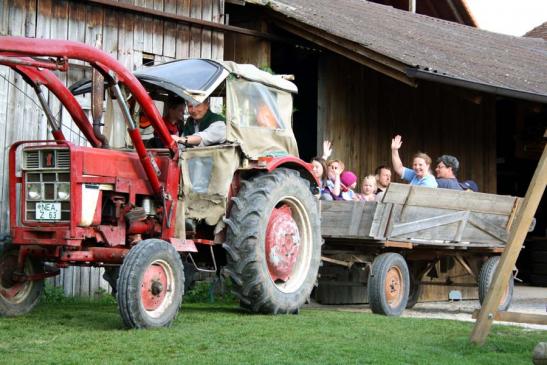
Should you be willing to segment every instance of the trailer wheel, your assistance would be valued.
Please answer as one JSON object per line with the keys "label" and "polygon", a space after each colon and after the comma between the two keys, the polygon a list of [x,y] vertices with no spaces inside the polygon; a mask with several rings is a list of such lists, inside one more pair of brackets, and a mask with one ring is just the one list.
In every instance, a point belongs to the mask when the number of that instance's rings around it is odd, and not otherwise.
{"label": "trailer wheel", "polygon": [[302,305],[307,301],[316,282],[319,265],[322,240],[320,233],[320,222],[317,203],[310,190],[309,183],[300,177],[296,171],[284,168],[280,168],[270,173],[258,175],[251,180],[243,182],[237,197],[233,198],[233,207],[226,222],[228,226],[227,241],[224,245],[227,255],[227,265],[224,272],[232,279],[234,294],[240,298],[240,307],[255,312],[276,314],[279,313],[297,313]]}
{"label": "trailer wheel", "polygon": [[[500,258],[499,256],[495,256],[489,258],[482,266],[479,276],[478,286],[479,290],[479,300],[482,306],[486,298],[488,290],[493,280],[494,274],[498,264]],[[514,287],[514,283],[513,276],[511,276],[506,290],[503,295],[498,308],[499,311],[506,311],[510,307],[512,299]]]}
{"label": "trailer wheel", "polygon": [[120,313],[125,325],[130,328],[148,328],[169,326],[175,319],[179,309],[184,291],[184,273],[180,256],[171,244],[158,239],[150,239],[142,241],[131,249],[120,268],[119,277],[117,284],[117,300]]}
{"label": "trailer wheel", "polygon": [[[25,314],[31,311],[38,303],[43,293],[44,285],[44,280],[19,282],[14,281],[13,274],[17,269],[19,252],[17,249],[9,248],[7,243],[0,254],[0,316],[16,316]],[[30,275],[43,272],[43,262],[27,257],[24,270],[25,274]]]}
{"label": "trailer wheel", "polygon": [[408,266],[404,258],[399,253],[385,253],[376,257],[373,262],[368,281],[368,291],[370,307],[373,313],[382,314],[390,316],[399,316],[405,308],[408,300],[410,283]]}

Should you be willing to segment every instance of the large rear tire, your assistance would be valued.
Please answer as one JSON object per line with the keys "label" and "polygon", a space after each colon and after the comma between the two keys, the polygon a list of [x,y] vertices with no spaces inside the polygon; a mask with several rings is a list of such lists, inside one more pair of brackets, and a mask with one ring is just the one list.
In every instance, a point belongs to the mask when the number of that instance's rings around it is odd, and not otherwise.
{"label": "large rear tire", "polygon": [[[14,281],[13,274],[17,269],[19,252],[16,248],[9,248],[8,244],[4,242],[1,248],[0,255],[0,316],[17,316],[25,314],[29,312],[38,304],[44,289],[44,280],[19,282]],[[43,262],[27,257],[25,264],[24,274],[31,275],[43,272]]]}
{"label": "large rear tire", "polygon": [[169,326],[175,319],[182,301],[184,290],[184,273],[180,256],[173,246],[166,242],[158,239],[149,239],[141,242],[131,249],[120,268],[119,277],[117,283],[117,300],[120,313],[125,325],[130,328],[149,328]]}
{"label": "large rear tire", "polygon": [[317,203],[310,190],[309,183],[300,177],[296,171],[284,168],[280,168],[270,173],[262,174],[242,183],[238,196],[233,199],[233,207],[226,222],[228,226],[227,241],[224,245],[227,255],[227,264],[225,271],[232,280],[234,293],[239,297],[241,307],[254,312],[277,314],[278,313],[297,313],[308,299],[315,284],[320,263],[321,239],[319,213]]}
{"label": "large rear tire", "polygon": [[408,266],[404,258],[400,254],[391,252],[382,254],[376,257],[373,262],[368,281],[369,299],[370,306],[373,313],[391,316],[399,316],[405,308],[408,300],[410,283]]}
{"label": "large rear tire", "polygon": [[[479,289],[479,300],[481,305],[483,304],[486,298],[488,291],[493,280],[494,274],[496,269],[499,262],[500,256],[495,256],[489,258],[483,265],[480,272],[479,277],[478,285]],[[507,311],[510,307],[513,295],[514,285],[514,280],[511,274],[507,288],[502,297],[498,309],[500,311]]]}

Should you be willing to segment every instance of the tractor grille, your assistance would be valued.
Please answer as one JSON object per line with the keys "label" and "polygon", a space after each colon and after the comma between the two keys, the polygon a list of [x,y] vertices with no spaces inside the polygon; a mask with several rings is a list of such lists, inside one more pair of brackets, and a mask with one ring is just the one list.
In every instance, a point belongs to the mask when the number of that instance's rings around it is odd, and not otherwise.
{"label": "tractor grille", "polygon": [[49,148],[45,149],[29,149],[23,151],[23,160],[25,208],[24,216],[26,222],[55,222],[64,223],[70,220],[70,151],[66,148]]}

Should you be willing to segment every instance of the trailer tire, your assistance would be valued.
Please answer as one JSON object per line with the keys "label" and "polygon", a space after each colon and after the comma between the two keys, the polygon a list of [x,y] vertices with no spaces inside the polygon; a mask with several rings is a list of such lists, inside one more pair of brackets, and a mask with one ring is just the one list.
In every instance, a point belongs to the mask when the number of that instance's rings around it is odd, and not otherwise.
{"label": "trailer tire", "polygon": [[233,292],[240,300],[241,307],[252,312],[271,314],[286,313],[298,313],[299,309],[306,303],[316,283],[320,263],[321,247],[320,221],[317,203],[310,190],[309,182],[300,177],[296,171],[284,168],[279,168],[269,173],[261,174],[248,181],[244,181],[237,197],[232,198],[233,206],[230,212],[230,217],[224,221],[228,224],[227,241],[224,245],[227,255],[227,265],[224,272],[231,278]]}
{"label": "trailer tire", "polygon": [[[481,306],[485,300],[490,286],[493,280],[494,274],[496,269],[499,262],[500,256],[493,256],[488,259],[482,266],[480,271],[478,284],[479,294],[479,299]],[[514,280],[512,274],[510,277],[508,286],[500,302],[500,306],[498,308],[499,311],[506,311],[510,307],[512,299],[514,287]]]}
{"label": "trailer tire", "polygon": [[[19,283],[12,281],[12,273],[17,269],[17,265],[19,253],[17,249],[11,248],[9,242],[3,242],[0,254],[0,316],[5,316],[9,317],[22,315],[28,313],[38,304],[44,289],[44,280],[30,281]],[[43,262],[27,257],[25,264],[25,274],[31,275],[43,272]]]}
{"label": "trailer tire", "polygon": [[171,244],[158,239],[148,239],[142,241],[131,249],[121,265],[117,285],[117,300],[120,313],[125,326],[129,328],[144,328],[167,327],[174,321],[179,310],[184,292],[184,271],[180,256]]}
{"label": "trailer tire", "polygon": [[368,282],[368,293],[370,306],[373,313],[391,316],[399,316],[403,311],[407,304],[409,295],[410,283],[408,266],[405,260],[400,254],[389,252],[377,256],[374,260],[370,272]]}

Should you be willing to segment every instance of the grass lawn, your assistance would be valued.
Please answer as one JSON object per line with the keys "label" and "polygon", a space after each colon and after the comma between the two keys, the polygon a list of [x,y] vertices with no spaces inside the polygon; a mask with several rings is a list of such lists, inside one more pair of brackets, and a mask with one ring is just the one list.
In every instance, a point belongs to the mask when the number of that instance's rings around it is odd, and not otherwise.
{"label": "grass lawn", "polygon": [[547,340],[547,331],[538,331],[506,326],[494,326],[486,344],[482,347],[473,346],[468,342],[473,323],[412,318],[392,318],[364,313],[353,313],[320,309],[305,309],[298,315],[269,316],[248,314],[241,311],[235,305],[185,304],[172,328],[149,330],[124,330],[115,304],[82,302],[65,304],[40,304],[30,315],[14,318],[0,318],[0,364],[35,364],[129,363],[162,364],[166,363],[189,364],[434,364],[530,364],[532,350],[538,342]]}

